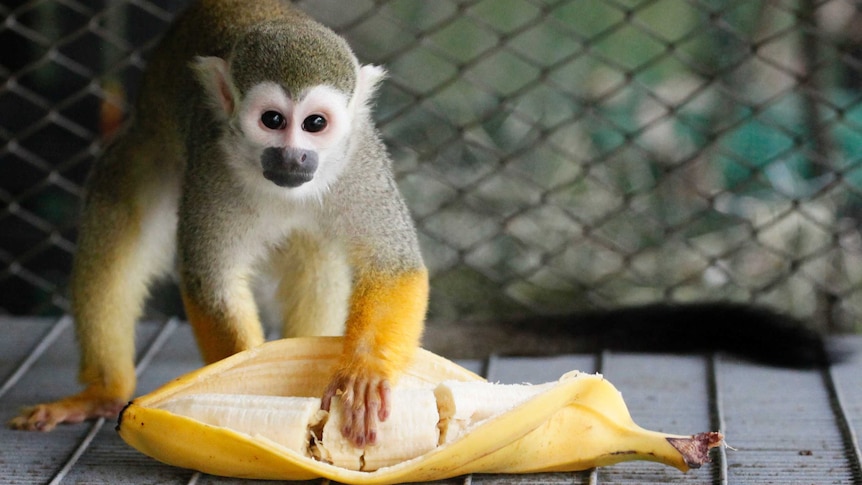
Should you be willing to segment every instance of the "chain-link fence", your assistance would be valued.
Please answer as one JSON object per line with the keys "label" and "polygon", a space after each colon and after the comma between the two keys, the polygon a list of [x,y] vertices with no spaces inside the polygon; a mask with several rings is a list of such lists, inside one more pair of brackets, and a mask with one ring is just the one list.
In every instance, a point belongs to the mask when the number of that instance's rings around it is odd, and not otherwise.
{"label": "chain-link fence", "polygon": [[[425,256],[433,276],[431,319],[457,319],[533,311],[552,312],[662,300],[725,299],[765,303],[836,328],[853,328],[862,310],[862,238],[859,231],[862,184],[862,12],[852,0],[351,0],[304,0],[297,4],[348,38],[362,61],[386,65],[390,73],[377,102],[376,117],[393,155],[400,184],[417,220]],[[118,126],[134,95],[149,49],[185,1],[35,0],[3,3],[0,30],[0,202],[0,312],[40,314],[66,309],[65,285],[74,248],[75,222],[82,181],[104,138]]]}

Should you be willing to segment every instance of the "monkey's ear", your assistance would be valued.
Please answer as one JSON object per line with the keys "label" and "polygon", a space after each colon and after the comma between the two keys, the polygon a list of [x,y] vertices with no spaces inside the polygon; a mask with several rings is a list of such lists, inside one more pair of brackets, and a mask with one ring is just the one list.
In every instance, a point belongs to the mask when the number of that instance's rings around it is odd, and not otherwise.
{"label": "monkey's ear", "polygon": [[364,65],[359,68],[355,91],[351,100],[351,109],[357,113],[366,110],[370,107],[371,101],[376,92],[379,83],[385,78],[386,74],[385,69],[379,66],[371,65]]}
{"label": "monkey's ear", "polygon": [[227,118],[233,114],[236,107],[237,95],[231,79],[227,62],[219,57],[196,57],[191,65],[200,83],[204,89],[208,100],[213,107]]}

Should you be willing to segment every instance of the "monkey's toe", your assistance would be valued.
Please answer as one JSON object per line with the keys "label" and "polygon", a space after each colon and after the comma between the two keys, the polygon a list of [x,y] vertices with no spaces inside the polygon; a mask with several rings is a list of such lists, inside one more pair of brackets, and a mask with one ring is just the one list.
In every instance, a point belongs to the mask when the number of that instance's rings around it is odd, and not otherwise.
{"label": "monkey's toe", "polygon": [[6,425],[11,429],[48,432],[52,430],[62,423],[76,423],[91,419],[116,417],[125,404],[125,400],[118,399],[98,398],[86,397],[84,393],[54,402],[32,406],[23,409],[20,415],[10,420]]}
{"label": "monkey's toe", "polygon": [[51,405],[43,405],[45,404],[24,408],[21,413],[6,424],[12,429],[31,431],[51,431],[61,422],[72,422],[67,420],[70,416],[63,410],[54,409]]}

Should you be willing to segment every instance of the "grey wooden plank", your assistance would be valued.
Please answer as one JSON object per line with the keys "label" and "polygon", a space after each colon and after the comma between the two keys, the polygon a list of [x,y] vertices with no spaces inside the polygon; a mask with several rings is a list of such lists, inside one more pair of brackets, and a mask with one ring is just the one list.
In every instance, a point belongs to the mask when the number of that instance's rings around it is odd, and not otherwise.
{"label": "grey wooden plank", "polygon": [[[4,427],[0,428],[0,461],[2,465],[2,476],[14,483],[46,484],[63,465],[66,459],[74,450],[77,444],[87,433],[88,425],[62,426],[50,434],[15,431]],[[74,345],[69,344],[74,341],[71,325],[65,325],[58,337],[32,364],[19,379],[15,380],[0,399],[0,420],[5,423],[19,413],[23,406],[59,397],[77,389],[75,377],[77,361],[61,354],[69,352]],[[3,367],[8,370],[18,368],[52,327],[58,324],[56,320],[51,322],[4,318],[2,322],[3,328]],[[55,382],[54,376],[65,383]]]}
{"label": "grey wooden plank", "polygon": [[[324,484],[327,482],[323,480],[297,481],[280,481],[258,480],[253,481],[242,479],[215,476],[204,474],[199,474],[199,476],[193,485],[307,485]],[[328,482],[331,484],[336,484],[339,482]]]}
{"label": "grey wooden plank", "polygon": [[486,368],[486,363],[484,360],[472,359],[461,359],[457,360],[454,360],[454,362],[463,367],[479,375],[484,375]]}
{"label": "grey wooden plank", "polygon": [[595,372],[596,362],[596,357],[592,355],[579,354],[544,357],[493,357],[489,360],[486,378],[492,382],[498,382],[506,384],[529,383],[536,384],[558,380],[563,374],[575,370],[587,372]]}
{"label": "grey wooden plank", "polygon": [[727,358],[718,360],[717,375],[718,396],[724,410],[725,433],[728,444],[734,448],[727,450],[729,482],[742,484],[787,483],[852,483],[852,473],[847,461],[841,434],[836,422],[821,370],[803,371],[757,366]]}
{"label": "grey wooden plank", "polygon": [[[27,432],[11,430],[4,426],[0,427],[0,460],[2,476],[17,483],[47,483],[62,468],[92,427],[92,422],[61,426],[50,433]],[[77,378],[78,354],[72,327],[68,325],[59,337],[44,354],[40,356],[20,379],[0,399],[0,420],[4,423],[16,416],[22,407],[59,398],[80,390]],[[19,343],[35,343],[30,336],[34,333],[33,321],[5,318],[2,321],[4,346]],[[13,368],[26,356],[22,350],[32,351],[32,346],[23,346],[19,349],[4,348],[3,359],[5,363],[10,356]],[[144,345],[153,335],[152,329],[140,329],[138,341]],[[46,328],[40,324],[40,331]]]}
{"label": "grey wooden plank", "polygon": [[[707,375],[710,369],[706,357],[694,356],[606,353],[602,365],[602,373],[621,393],[635,422],[645,428],[668,433],[687,435],[712,430]],[[715,464],[709,464],[699,469],[684,473],[662,464],[638,461],[619,464],[597,470],[597,484],[698,483],[702,484],[713,483],[716,473]]]}
{"label": "grey wooden plank", "polygon": [[57,319],[41,318],[14,318],[0,316],[0,359],[0,389],[11,378],[13,374],[51,330],[58,324]]}
{"label": "grey wooden plank", "polygon": [[[834,385],[836,412],[842,413],[847,427],[844,431],[846,453],[850,467],[854,470],[857,483],[862,483],[862,452],[860,448],[860,438],[862,438],[862,373],[860,369],[862,365],[862,336],[847,336],[835,339],[835,343],[850,352],[847,360],[834,366],[830,370]],[[844,424],[840,422],[839,416],[839,425]]]}
{"label": "grey wooden plank", "polygon": [[643,354],[606,353],[601,372],[622,394],[635,421],[640,425],[647,428],[670,433],[688,434],[710,430],[711,422],[707,376],[709,370],[707,358],[702,356],[690,356]]}
{"label": "grey wooden plank", "polygon": [[580,484],[589,484],[589,472],[580,472],[576,473],[551,473],[520,475],[505,475],[491,474],[481,475],[477,474],[472,476],[470,483],[474,485],[480,484],[485,485],[499,484],[512,485],[547,485]]}
{"label": "grey wooden plank", "polygon": [[[341,482],[336,482],[325,480],[295,481],[278,481],[256,480],[252,481],[248,480],[228,478],[202,474],[193,485],[314,485],[318,484],[325,485],[336,485]],[[424,482],[430,485],[457,485],[465,483],[465,479],[460,477],[451,479],[432,482]]]}
{"label": "grey wooden plank", "polygon": [[180,376],[204,366],[203,360],[200,355],[190,326],[184,322],[180,322],[175,328],[165,343],[157,352],[149,364],[139,374],[136,395],[142,395],[152,392],[157,388]]}

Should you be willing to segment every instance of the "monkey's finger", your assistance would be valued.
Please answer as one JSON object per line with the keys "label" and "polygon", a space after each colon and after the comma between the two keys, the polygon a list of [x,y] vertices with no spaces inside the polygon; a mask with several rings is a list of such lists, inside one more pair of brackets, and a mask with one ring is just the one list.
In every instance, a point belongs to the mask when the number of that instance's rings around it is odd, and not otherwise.
{"label": "monkey's finger", "polygon": [[372,380],[365,385],[365,399],[364,410],[360,410],[364,417],[364,430],[365,440],[367,445],[374,445],[377,440],[377,432],[379,415],[383,405],[382,401],[382,397],[380,393],[382,381]]}
{"label": "monkey's finger", "polygon": [[366,445],[371,446],[377,443],[377,417],[375,413],[370,412],[368,409],[364,414],[364,441]]}
{"label": "monkey's finger", "polygon": [[352,395],[347,395],[352,389],[352,382],[344,382],[348,379],[337,374],[328,384],[321,399],[321,409],[325,411],[330,411],[332,398],[337,395],[340,396],[344,395],[345,402],[346,402],[352,399]]}
{"label": "monkey's finger", "polygon": [[360,448],[365,446],[365,439],[364,432],[360,432],[357,429],[357,423],[362,422],[362,420],[357,420],[357,414],[350,408],[345,406],[341,432],[345,439],[355,446]]}
{"label": "monkey's finger", "polygon": [[389,417],[391,410],[391,387],[389,381],[384,379],[377,385],[377,393],[380,402],[377,414],[378,417],[381,422],[386,421]]}
{"label": "monkey's finger", "polygon": [[333,383],[330,383],[325,390],[323,395],[321,399],[321,409],[328,412],[331,408],[331,403],[333,396],[335,396],[337,389],[334,388]]}
{"label": "monkey's finger", "polygon": [[373,397],[374,392],[371,384],[365,379],[360,379],[355,385],[355,401],[353,406],[349,408],[349,413],[352,415],[353,427],[344,435],[358,447],[363,447],[373,445],[376,440],[376,417],[371,415],[369,407],[369,402]]}

